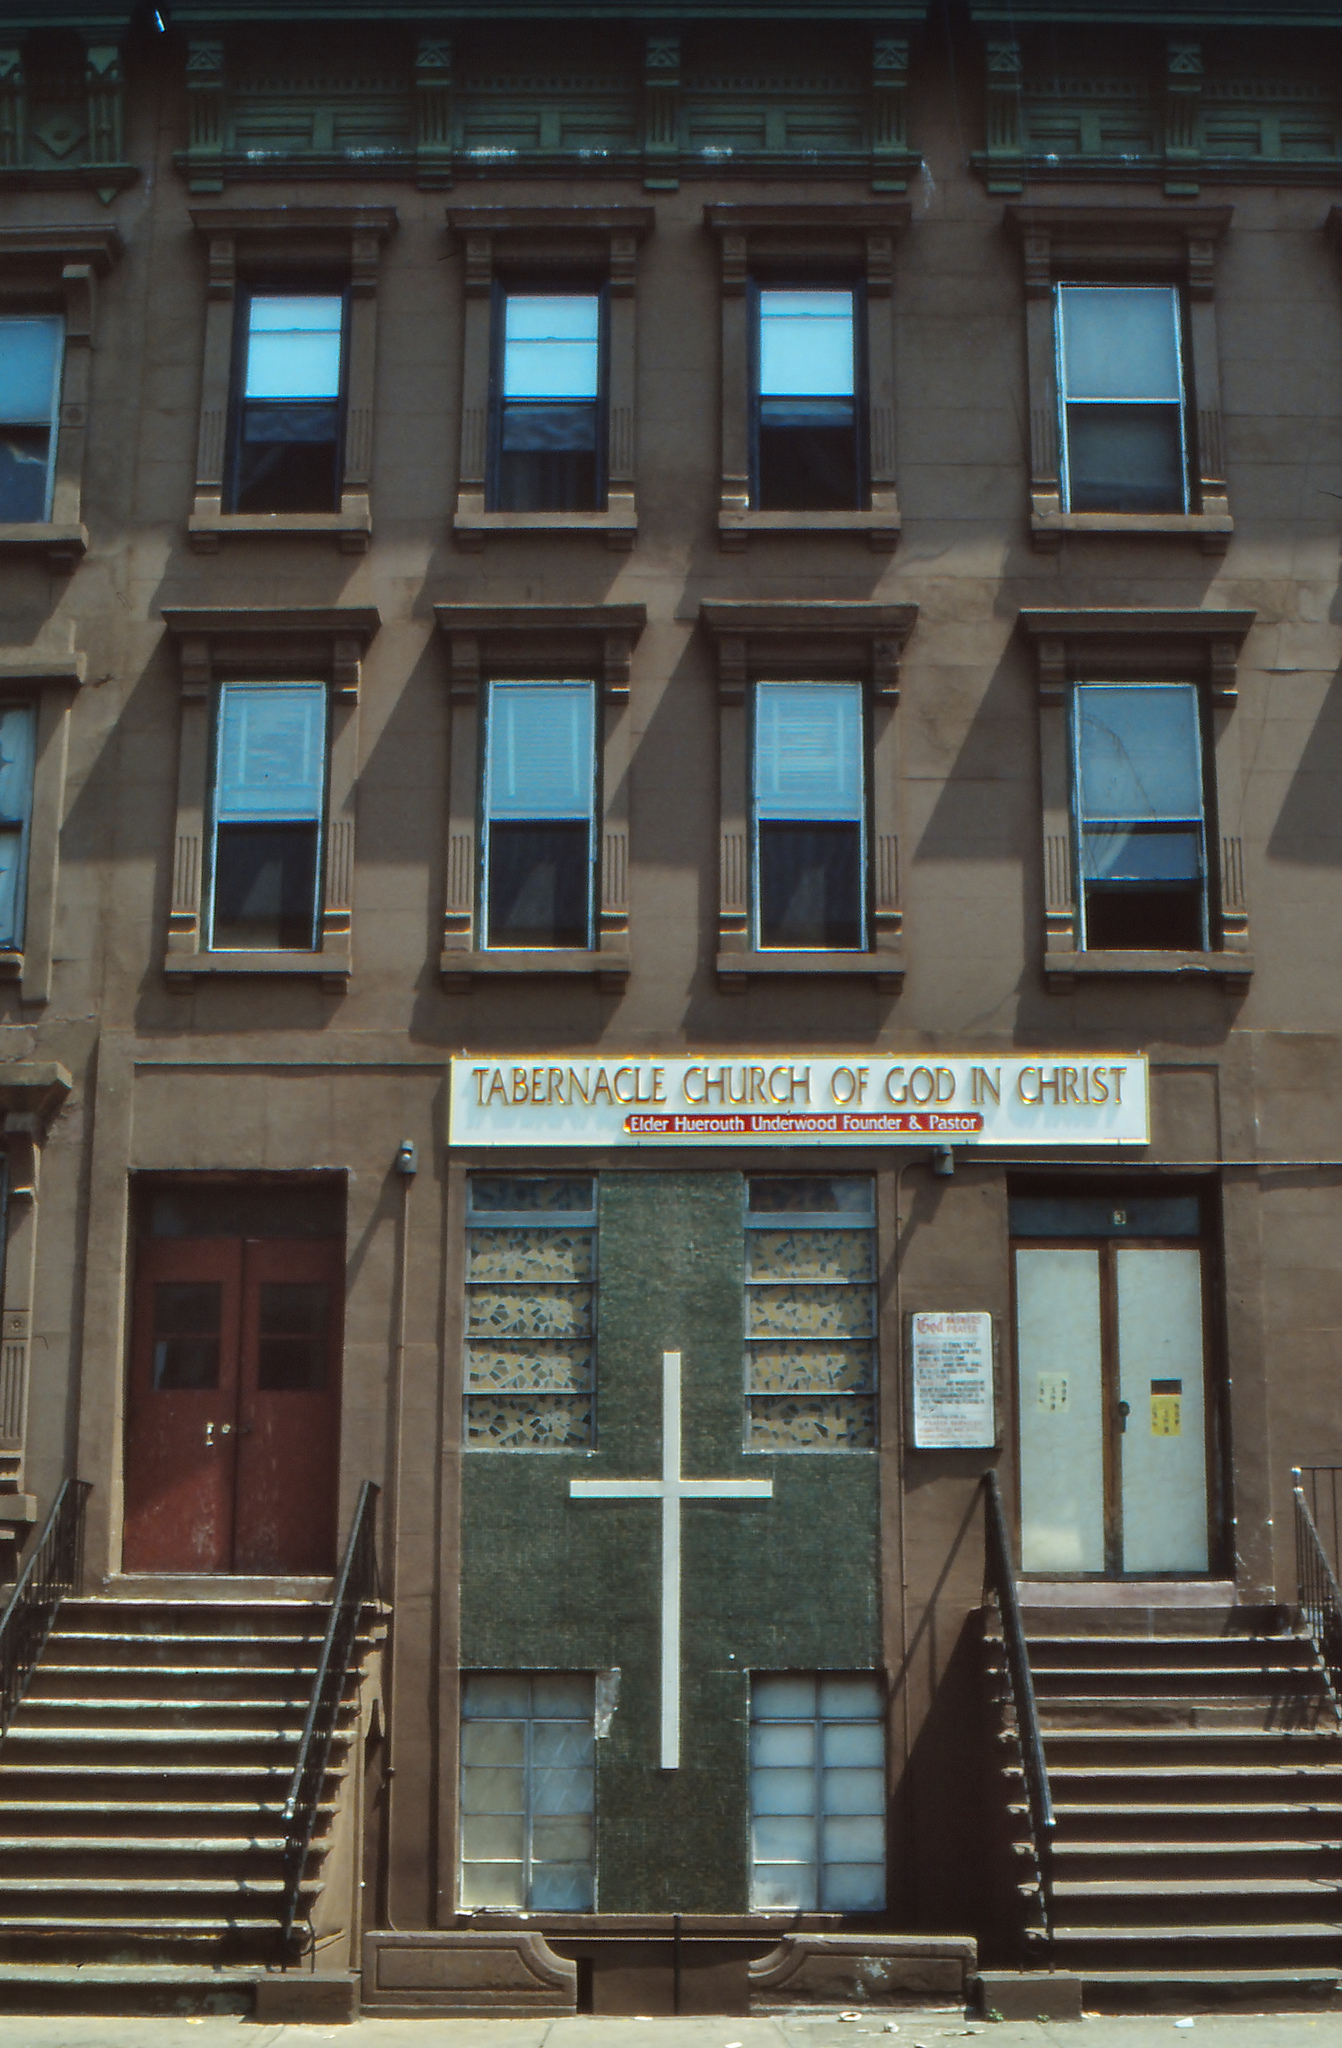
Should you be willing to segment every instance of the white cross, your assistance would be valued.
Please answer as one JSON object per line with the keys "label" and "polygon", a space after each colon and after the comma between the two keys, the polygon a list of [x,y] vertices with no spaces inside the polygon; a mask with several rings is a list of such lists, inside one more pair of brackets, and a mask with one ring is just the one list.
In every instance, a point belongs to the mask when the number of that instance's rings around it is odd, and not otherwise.
{"label": "white cross", "polygon": [[680,1756],[681,1600],[681,1503],[686,1500],[763,1500],[772,1498],[772,1480],[694,1480],[681,1476],[681,1352],[663,1352],[662,1479],[574,1480],[569,1483],[572,1498],[601,1500],[660,1499],[662,1512],[661,1655],[661,1769],[678,1769]]}

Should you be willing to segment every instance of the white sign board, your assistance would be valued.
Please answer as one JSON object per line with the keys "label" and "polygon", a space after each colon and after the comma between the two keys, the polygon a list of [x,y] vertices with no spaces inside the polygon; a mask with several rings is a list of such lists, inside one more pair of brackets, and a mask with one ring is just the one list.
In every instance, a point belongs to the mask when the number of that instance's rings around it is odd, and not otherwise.
{"label": "white sign board", "polygon": [[1033,1053],[1005,1058],[862,1053],[837,1057],[775,1051],[764,1054],[655,1057],[457,1056],[451,1060],[450,1144],[455,1148],[779,1147],[788,1146],[994,1145],[999,1147],[1142,1146],[1149,1142],[1147,1062],[1142,1055]]}
{"label": "white sign board", "polygon": [[913,1399],[913,1446],[917,1449],[990,1449],[996,1444],[992,1315],[980,1312],[915,1313],[910,1319],[910,1346]]}

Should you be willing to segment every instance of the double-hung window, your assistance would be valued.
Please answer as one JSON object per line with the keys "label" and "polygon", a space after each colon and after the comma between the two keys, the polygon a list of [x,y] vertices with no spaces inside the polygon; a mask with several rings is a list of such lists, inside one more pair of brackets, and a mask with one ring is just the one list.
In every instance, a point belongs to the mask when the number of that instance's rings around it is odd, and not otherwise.
{"label": "double-hung window", "polygon": [[863,687],[858,683],[759,682],[755,687],[752,790],[755,921],[759,948],[862,950],[867,944]]}
{"label": "double-hung window", "polygon": [[241,513],[334,512],[340,504],[345,299],[343,294],[257,291],[239,293],[230,510]]}
{"label": "double-hung window", "polygon": [[766,1176],[749,1178],[746,1189],[746,1265],[745,1306],[746,1448],[753,1451],[846,1451],[873,1448],[876,1443],[876,1319],[874,1182],[866,1176],[823,1179]]}
{"label": "double-hung window", "polygon": [[491,947],[530,949],[591,947],[596,846],[595,684],[581,681],[548,683],[496,681],[489,686],[485,772],[483,856],[487,943]]}
{"label": "double-hung window", "polygon": [[0,704],[0,951],[18,951],[22,949],[34,770],[36,713],[33,704]]}
{"label": "double-hung window", "polygon": [[0,523],[38,523],[50,520],[55,467],[58,416],[64,348],[64,321],[58,314],[0,317]]}
{"label": "double-hung window", "polygon": [[1193,683],[1078,683],[1073,698],[1075,826],[1080,856],[1082,948],[1200,951],[1208,946],[1208,873],[1200,693]]}
{"label": "double-hung window", "polygon": [[750,1770],[751,1796],[751,1910],[760,1911],[872,1912],[885,1904],[885,1815],[884,1728],[880,1682],[874,1674],[821,1674],[753,1675],[751,1683]]}
{"label": "double-hung window", "polygon": [[463,1679],[461,1718],[461,1902],[462,1907],[588,1912],[595,1904],[595,1698],[591,1673],[467,1673]]}
{"label": "double-hung window", "polygon": [[753,291],[752,503],[759,510],[858,509],[864,488],[859,429],[859,291],[851,286],[801,289],[757,285]]}
{"label": "double-hung window", "polygon": [[491,509],[505,511],[550,511],[601,510],[605,505],[604,452],[604,297],[599,291],[522,290],[499,286],[496,293],[496,392]]}
{"label": "double-hung window", "polygon": [[318,945],[322,824],[326,783],[327,686],[319,682],[268,683],[228,682],[220,687],[216,727],[210,945],[215,950],[311,951]]}
{"label": "double-hung window", "polygon": [[465,1327],[465,1442],[472,1449],[514,1451],[590,1448],[594,1441],[596,1250],[596,1182],[589,1176],[506,1178],[474,1175],[469,1182]]}
{"label": "double-hung window", "polygon": [[1057,285],[1055,325],[1061,421],[1063,509],[1070,512],[1185,513],[1189,508],[1189,470],[1180,293],[1173,285]]}

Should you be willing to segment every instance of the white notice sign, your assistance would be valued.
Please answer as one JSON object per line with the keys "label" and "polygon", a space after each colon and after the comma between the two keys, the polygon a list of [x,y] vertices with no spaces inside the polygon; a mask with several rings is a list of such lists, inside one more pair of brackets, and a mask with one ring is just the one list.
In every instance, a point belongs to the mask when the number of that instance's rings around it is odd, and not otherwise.
{"label": "white notice sign", "polygon": [[992,1317],[986,1312],[916,1313],[910,1318],[913,1398],[913,1444],[916,1449],[991,1449],[996,1443]]}

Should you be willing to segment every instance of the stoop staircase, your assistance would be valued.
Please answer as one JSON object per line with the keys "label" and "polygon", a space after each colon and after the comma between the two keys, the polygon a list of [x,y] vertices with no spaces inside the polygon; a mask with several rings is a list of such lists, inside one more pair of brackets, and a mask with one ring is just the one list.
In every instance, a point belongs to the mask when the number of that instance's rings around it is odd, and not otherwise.
{"label": "stoop staircase", "polygon": [[[99,1964],[175,1982],[193,1969],[275,1963],[281,1957],[283,1814],[330,1607],[302,1600],[194,1600],[65,1598],[0,1752],[0,2008],[54,1965],[90,1978]],[[308,1913],[320,1889],[331,1827],[357,1726],[357,1675],[370,1638],[362,1634],[341,1704],[303,1881],[302,1906]]]}
{"label": "stoop staircase", "polygon": [[1342,1723],[1313,1642],[1277,1607],[1033,1608],[1023,1586],[1021,1616],[1055,1821],[1047,1874],[1036,1856],[998,1607],[984,1608],[988,1666],[1001,1706],[1028,1966],[1069,1972],[1082,1979],[1085,2004],[1106,2009],[1230,1999],[1272,2007],[1334,1997],[1342,1974]]}

